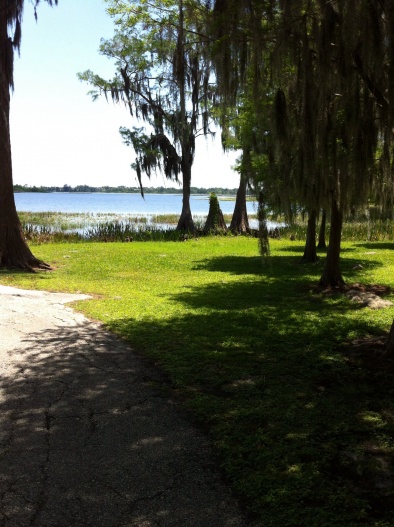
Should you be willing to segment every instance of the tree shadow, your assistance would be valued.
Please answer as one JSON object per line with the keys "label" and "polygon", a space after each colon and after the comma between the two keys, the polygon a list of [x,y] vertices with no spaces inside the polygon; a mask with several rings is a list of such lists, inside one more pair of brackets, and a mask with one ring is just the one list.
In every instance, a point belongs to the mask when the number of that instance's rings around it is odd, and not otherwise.
{"label": "tree shadow", "polygon": [[385,250],[394,250],[394,242],[376,242],[370,243],[367,242],[363,243],[359,243],[356,245],[363,247],[367,249],[380,250],[378,249]]}
{"label": "tree shadow", "polygon": [[76,525],[114,526],[173,525],[223,525],[245,525],[224,486],[206,441],[188,422],[186,418],[168,397],[166,376],[133,354],[129,345],[112,335],[104,332],[98,325],[87,322],[75,327],[60,326],[53,329],[35,331],[21,341],[19,346],[9,350],[5,360],[5,374],[2,381],[0,449],[1,457],[0,480],[0,525],[35,525],[65,527]]}
{"label": "tree shadow", "polygon": [[[142,353],[147,353],[169,371],[176,384],[183,386],[190,405],[212,432],[221,452],[223,464],[235,483],[237,491],[253,504],[254,511],[277,525],[351,525],[356,523],[362,509],[366,523],[389,517],[394,511],[393,451],[385,447],[394,429],[384,416],[394,411],[391,398],[394,375],[381,370],[367,372],[338,352],[337,346],[359,331],[374,335],[380,331],[378,324],[368,319],[347,318],[341,315],[352,308],[345,300],[334,305],[319,295],[305,296],[288,284],[278,290],[278,282],[260,277],[247,282],[234,282],[223,286],[218,282],[170,296],[172,302],[184,305],[185,315],[163,320],[122,319],[111,323],[112,329],[123,332]],[[234,259],[215,258],[204,268],[234,273]],[[335,503],[335,507],[327,509],[327,503]],[[191,311],[198,308],[200,315]]]}
{"label": "tree shadow", "polygon": [[221,256],[203,260],[199,262],[194,266],[193,270],[208,270],[214,272],[224,272],[237,275],[251,274],[252,275],[260,275],[264,273],[266,269],[263,265],[262,258],[258,256],[247,257],[243,256]]}
{"label": "tree shadow", "polygon": [[[293,252],[303,253],[305,249],[304,245],[300,246],[301,245],[291,245],[284,247],[280,246],[280,251],[295,253]],[[319,256],[323,259],[325,258],[327,251],[327,249],[320,248],[322,249],[317,248],[316,250],[318,255]],[[352,247],[342,247],[341,249],[341,253],[353,252],[357,250],[356,249]]]}
{"label": "tree shadow", "polygon": [[[235,275],[248,275],[269,276],[278,281],[285,280],[299,279],[303,277],[310,279],[312,271],[316,276],[316,280],[318,280],[323,270],[325,262],[324,258],[320,258],[316,263],[303,263],[298,256],[292,256],[274,255],[264,260],[260,257],[228,256],[224,256],[214,257],[197,262],[193,269],[197,271],[201,270],[215,272],[223,272]],[[363,270],[356,267],[360,262],[360,259],[347,258],[341,260],[341,269],[346,273],[356,274]],[[376,261],[368,260],[368,267],[373,268],[382,267],[383,263]]]}
{"label": "tree shadow", "polygon": [[236,275],[255,275],[266,276],[270,275],[274,276],[278,276],[278,269],[280,269],[280,275],[285,276],[289,269],[306,269],[306,267],[300,266],[300,259],[296,256],[277,256],[273,255],[264,260],[260,257],[224,256],[214,257],[200,261],[195,265],[194,270],[201,270],[215,272],[223,272]]}
{"label": "tree shadow", "polygon": [[303,253],[305,249],[305,246],[303,245],[298,245],[296,241],[295,243],[294,241],[295,245],[291,245],[284,247],[281,246],[280,251],[286,252],[297,253]]}

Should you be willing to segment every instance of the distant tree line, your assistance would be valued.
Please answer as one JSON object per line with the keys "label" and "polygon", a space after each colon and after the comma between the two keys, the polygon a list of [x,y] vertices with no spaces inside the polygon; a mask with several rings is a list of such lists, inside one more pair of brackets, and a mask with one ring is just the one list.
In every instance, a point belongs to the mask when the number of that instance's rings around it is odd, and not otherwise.
{"label": "distant tree line", "polygon": [[[61,192],[92,193],[96,192],[107,193],[140,193],[140,187],[136,187],[116,186],[118,187],[106,186],[98,187],[86,185],[78,185],[73,187],[66,184],[60,187],[56,186],[35,186],[15,184],[13,187],[15,192],[35,192],[40,193]],[[231,189],[216,187],[209,188],[191,187],[191,194],[208,195],[212,193],[219,195],[230,195],[234,196],[237,192],[236,188]],[[166,187],[161,186],[159,187],[148,187],[144,188],[144,193],[165,194],[182,194],[182,188]]]}

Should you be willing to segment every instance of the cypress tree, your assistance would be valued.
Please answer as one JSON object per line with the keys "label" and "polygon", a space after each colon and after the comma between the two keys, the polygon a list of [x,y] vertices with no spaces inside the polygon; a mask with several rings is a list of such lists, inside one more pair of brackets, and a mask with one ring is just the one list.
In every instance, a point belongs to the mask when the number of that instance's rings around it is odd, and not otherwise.
{"label": "cypress tree", "polygon": [[[1,161],[0,168],[0,267],[16,268],[31,271],[35,268],[50,269],[47,264],[34,257],[29,248],[24,238],[20,222],[17,213],[14,200],[9,118],[10,106],[10,93],[14,88],[13,72],[14,66],[14,50],[20,51],[22,31],[21,30],[24,0],[7,0],[2,2],[0,10],[0,105],[1,109],[0,124],[0,157]],[[44,0],[50,5],[57,4],[57,0]],[[34,5],[36,17],[36,10],[41,0],[35,0]]]}
{"label": "cypress tree", "polygon": [[128,5],[111,0],[108,11],[115,19],[117,29],[113,39],[102,43],[101,53],[116,60],[117,70],[114,79],[107,81],[89,71],[80,74],[80,79],[87,81],[95,88],[94,97],[101,95],[112,98],[115,103],[126,103],[131,115],[142,121],[143,127],[122,128],[121,133],[125,143],[133,147],[137,157],[133,165],[143,194],[142,173],[150,177],[155,170],[163,171],[167,178],[175,181],[182,180],[183,192],[183,204],[177,230],[195,231],[190,205],[191,178],[195,152],[195,142],[198,135],[210,135],[211,108],[215,101],[215,87],[212,82],[210,63],[204,33],[208,9],[194,0],[174,0],[164,3],[158,0],[148,3],[138,0],[132,1]]}
{"label": "cypress tree", "polygon": [[[275,93],[271,116],[268,120],[267,127],[272,147],[268,155],[272,175],[278,179],[280,191],[289,193],[290,198],[310,210],[324,208],[330,211],[330,239],[324,271],[320,280],[322,286],[337,286],[343,283],[340,267],[340,247],[343,216],[348,210],[362,206],[372,191],[386,208],[393,200],[393,168],[392,158],[394,83],[394,2],[359,1],[285,0],[280,2],[228,1],[216,0],[214,12],[220,25],[217,33],[223,54],[217,61],[219,88],[228,99],[235,98],[245,77],[246,65],[255,66],[254,91],[265,99],[268,93]],[[257,69],[265,73],[264,79],[258,74]]]}

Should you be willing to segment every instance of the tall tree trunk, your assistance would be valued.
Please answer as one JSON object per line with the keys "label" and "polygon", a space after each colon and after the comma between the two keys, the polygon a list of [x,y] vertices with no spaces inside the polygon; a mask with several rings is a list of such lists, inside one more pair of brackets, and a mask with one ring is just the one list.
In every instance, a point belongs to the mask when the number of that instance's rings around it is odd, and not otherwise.
{"label": "tall tree trunk", "polygon": [[235,206],[230,225],[230,230],[235,233],[246,233],[250,232],[247,210],[246,201],[246,190],[247,182],[245,177],[241,173],[239,187],[237,191]]}
{"label": "tall tree trunk", "polygon": [[390,331],[390,332],[388,337],[384,354],[385,357],[389,357],[390,358],[394,357],[394,320],[391,326]]}
{"label": "tall tree trunk", "polygon": [[184,50],[185,43],[184,36],[184,21],[183,0],[179,1],[179,22],[177,46],[178,61],[176,74],[179,84],[180,120],[180,131],[182,155],[181,162],[181,167],[183,183],[183,189],[182,212],[177,226],[177,230],[195,232],[195,228],[191,213],[190,202],[191,174],[191,169],[193,161],[194,147],[194,137],[187,123],[186,106],[186,84]]}
{"label": "tall tree trunk", "polygon": [[259,250],[264,262],[265,263],[270,254],[270,248],[269,243],[267,223],[265,207],[265,202],[264,195],[262,191],[260,191],[258,197],[258,210],[259,232]]}
{"label": "tall tree trunk", "polygon": [[325,267],[321,278],[320,279],[319,284],[324,287],[337,287],[345,283],[344,282],[340,269],[340,253],[341,235],[343,219],[343,212],[339,209],[337,201],[333,198],[332,202],[331,211],[330,233],[329,238],[329,245],[326,258]]}
{"label": "tall tree trunk", "polygon": [[304,253],[302,258],[302,262],[307,262],[312,263],[317,262],[318,258],[316,250],[316,227],[317,213],[315,209],[308,212],[308,220],[306,241],[305,246]]}
{"label": "tall tree trunk", "polygon": [[191,163],[189,159],[190,155],[186,147],[182,156],[182,160],[181,164],[182,172],[183,187],[182,194],[183,195],[182,202],[182,211],[176,229],[181,231],[185,231],[193,233],[196,231],[192,216],[190,204],[191,175]]}
{"label": "tall tree trunk", "polygon": [[326,215],[326,209],[323,209],[322,214],[321,222],[319,231],[319,235],[317,248],[320,249],[325,249],[327,248],[325,238],[326,224],[326,220],[327,216]]}
{"label": "tall tree trunk", "polygon": [[7,22],[6,15],[7,7],[0,7],[0,267],[21,269],[31,271],[35,268],[51,269],[48,265],[34,257],[26,243],[22,231],[15,204],[13,190],[12,167],[9,120],[10,102],[10,86],[12,82],[12,64],[13,48],[12,42],[7,33]]}

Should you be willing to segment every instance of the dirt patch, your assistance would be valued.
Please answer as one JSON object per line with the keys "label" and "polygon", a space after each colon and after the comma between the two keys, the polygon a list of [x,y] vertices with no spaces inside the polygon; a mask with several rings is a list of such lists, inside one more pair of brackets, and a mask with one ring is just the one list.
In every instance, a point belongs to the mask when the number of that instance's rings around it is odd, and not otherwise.
{"label": "dirt patch", "polygon": [[359,304],[362,307],[367,307],[371,309],[382,309],[394,305],[390,300],[386,300],[381,297],[391,293],[391,288],[387,286],[377,284],[367,285],[356,283],[354,284],[344,285],[337,288],[323,288],[317,285],[312,288],[312,291],[316,294],[320,294],[323,296],[330,296],[342,294],[348,298],[353,303]]}

